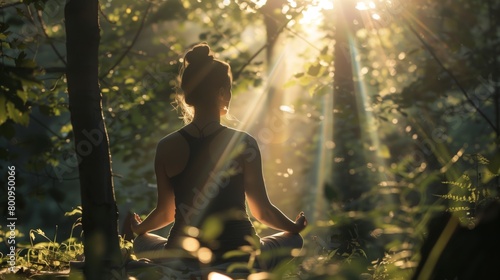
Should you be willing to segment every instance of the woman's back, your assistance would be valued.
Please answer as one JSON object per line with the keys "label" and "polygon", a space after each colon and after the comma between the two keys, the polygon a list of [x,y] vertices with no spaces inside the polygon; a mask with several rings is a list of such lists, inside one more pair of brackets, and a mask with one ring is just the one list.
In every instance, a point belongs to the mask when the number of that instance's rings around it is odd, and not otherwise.
{"label": "woman's back", "polygon": [[[160,144],[159,149],[165,149],[165,153],[159,152],[166,157],[158,160],[165,163],[166,174],[172,174],[174,170],[181,170],[178,165],[184,163],[182,170],[170,178],[175,196],[175,223],[170,233],[167,248],[181,248],[185,237],[189,237],[187,228],[194,227],[201,230],[197,237],[201,244],[211,249],[215,254],[216,258],[225,252],[237,249],[241,246],[248,244],[244,236],[253,236],[255,233],[247,215],[245,201],[245,191],[243,181],[243,162],[249,155],[247,142],[250,135],[218,125],[209,135],[202,137],[196,137],[189,133],[186,129],[182,129],[177,132],[183,139],[170,144],[166,138],[164,143]],[[167,152],[172,149],[176,150],[180,158],[174,158]],[[173,160],[179,164],[167,163]]]}

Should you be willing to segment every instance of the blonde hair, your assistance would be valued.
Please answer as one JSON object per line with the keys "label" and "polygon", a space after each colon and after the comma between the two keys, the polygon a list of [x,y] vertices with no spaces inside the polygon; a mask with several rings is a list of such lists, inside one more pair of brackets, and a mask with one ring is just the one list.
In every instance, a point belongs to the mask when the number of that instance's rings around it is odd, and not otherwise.
{"label": "blonde hair", "polygon": [[177,92],[175,95],[175,99],[172,103],[174,107],[177,111],[181,113],[181,117],[179,117],[183,120],[184,124],[188,124],[189,123],[193,120],[194,116],[194,108],[186,103],[184,98],[184,94],[182,93]]}

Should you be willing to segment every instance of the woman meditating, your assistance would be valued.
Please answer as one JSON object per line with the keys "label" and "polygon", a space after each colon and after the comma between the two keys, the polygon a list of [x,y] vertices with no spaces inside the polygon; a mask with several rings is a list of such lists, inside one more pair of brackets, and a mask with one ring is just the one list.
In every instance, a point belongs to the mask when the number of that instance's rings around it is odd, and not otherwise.
{"label": "woman meditating", "polygon": [[[197,248],[209,249],[211,253],[210,264],[217,264],[236,260],[224,258],[224,253],[250,245],[249,238],[260,240],[260,253],[257,257],[257,266],[268,271],[281,262],[292,259],[291,250],[302,248],[303,240],[299,234],[305,227],[308,221],[301,212],[294,221],[290,219],[271,203],[268,197],[263,177],[260,151],[255,139],[247,133],[223,126],[220,122],[221,117],[227,114],[231,97],[232,74],[229,64],[214,58],[208,44],[198,44],[186,53],[180,75],[181,99],[190,122],[181,129],[166,136],[158,143],[155,159],[158,197],[156,208],[142,221],[136,213],[132,222],[132,230],[138,235],[134,241],[134,250],[138,256],[158,261],[194,255]],[[266,225],[281,232],[261,239],[257,236],[248,215],[245,201],[254,218]],[[166,226],[174,222],[167,239],[149,232]]]}

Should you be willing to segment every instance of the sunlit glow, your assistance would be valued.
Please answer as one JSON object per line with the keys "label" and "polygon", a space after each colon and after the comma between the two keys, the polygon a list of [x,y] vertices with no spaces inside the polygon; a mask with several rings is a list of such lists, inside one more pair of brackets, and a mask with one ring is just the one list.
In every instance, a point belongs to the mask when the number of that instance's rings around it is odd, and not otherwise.
{"label": "sunlit glow", "polygon": [[[333,0],[321,0],[317,1],[313,1],[313,3],[306,8],[302,13],[302,18],[298,21],[302,25],[318,25],[318,24],[323,18],[322,11],[325,10],[330,10],[334,8]],[[291,0],[289,0],[290,5],[296,5],[295,1]]]}
{"label": "sunlit glow", "polygon": [[292,249],[291,252],[291,256],[296,257],[302,256],[300,255],[304,253],[303,252],[301,249]]}
{"label": "sunlit glow", "polygon": [[294,112],[295,114],[295,111],[293,107],[291,106],[285,105],[281,105],[280,108],[281,111],[293,114]]}
{"label": "sunlit glow", "polygon": [[208,280],[231,280],[233,279],[225,275],[221,274],[217,272],[210,272],[208,276]]}
{"label": "sunlit glow", "polygon": [[269,273],[265,272],[257,272],[259,273],[254,273],[249,275],[248,278],[248,280],[256,280],[267,279],[271,279],[271,275]]}
{"label": "sunlit glow", "polygon": [[[253,2],[256,6],[257,9],[262,7],[263,6],[267,3],[267,0],[254,0],[250,1]],[[231,1],[226,1],[229,2]]]}
{"label": "sunlit glow", "polygon": [[359,3],[358,1],[355,8],[359,10],[364,10],[375,9],[376,7],[375,3],[372,1],[360,1]]}

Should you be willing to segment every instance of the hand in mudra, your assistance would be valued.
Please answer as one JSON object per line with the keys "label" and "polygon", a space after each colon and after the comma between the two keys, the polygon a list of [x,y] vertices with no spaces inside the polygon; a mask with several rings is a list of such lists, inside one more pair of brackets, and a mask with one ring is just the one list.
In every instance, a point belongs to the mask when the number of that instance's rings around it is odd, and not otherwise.
{"label": "hand in mudra", "polygon": [[307,220],[304,214],[304,212],[300,212],[299,215],[297,215],[295,222],[295,223],[297,226],[297,232],[299,232],[303,230],[307,225]]}
{"label": "hand in mudra", "polygon": [[140,217],[137,213],[134,213],[133,217],[131,217],[131,227],[133,232],[137,234],[139,234],[137,227],[139,225],[142,223],[142,219]]}

